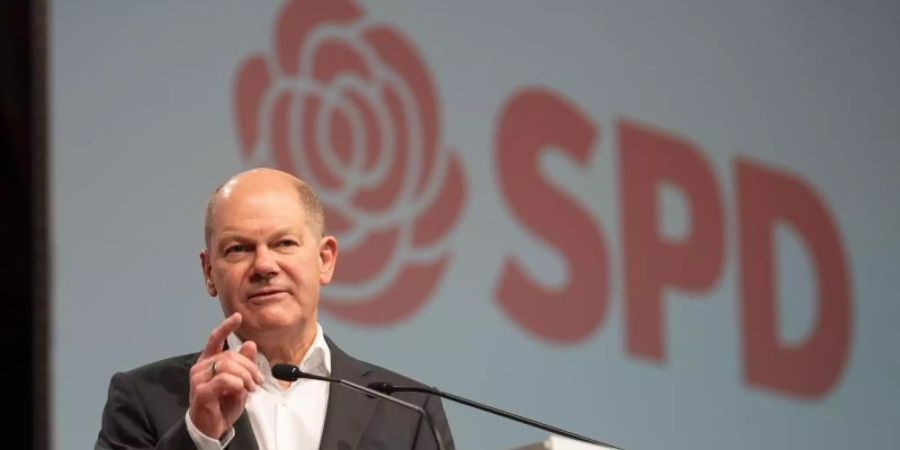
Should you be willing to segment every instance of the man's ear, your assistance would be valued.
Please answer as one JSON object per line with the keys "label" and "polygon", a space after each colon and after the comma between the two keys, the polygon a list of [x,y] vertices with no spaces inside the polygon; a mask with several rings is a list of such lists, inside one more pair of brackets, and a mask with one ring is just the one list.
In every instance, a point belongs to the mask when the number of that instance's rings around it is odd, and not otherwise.
{"label": "man's ear", "polygon": [[206,290],[210,296],[215,297],[219,294],[218,293],[213,280],[211,276],[211,264],[209,255],[207,249],[201,250],[199,255],[200,261],[205,283]]}
{"label": "man's ear", "polygon": [[323,285],[330,283],[335,269],[338,255],[338,247],[336,238],[332,236],[326,236],[321,239],[319,244],[320,282]]}

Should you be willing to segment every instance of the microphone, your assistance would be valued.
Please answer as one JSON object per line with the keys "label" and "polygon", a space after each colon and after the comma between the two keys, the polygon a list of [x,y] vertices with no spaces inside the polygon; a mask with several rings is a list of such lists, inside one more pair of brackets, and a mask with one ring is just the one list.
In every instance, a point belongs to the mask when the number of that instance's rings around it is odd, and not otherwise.
{"label": "microphone", "polygon": [[413,386],[396,386],[388,382],[374,382],[367,385],[371,389],[389,395],[395,392],[415,392],[438,396],[449,400],[493,414],[575,440],[604,447],[615,450],[622,450],[621,448],[590,438],[549,425],[487,405],[483,404],[433,388]]}
{"label": "microphone", "polygon": [[379,398],[387,401],[415,411],[423,417],[431,429],[438,448],[440,450],[446,450],[443,438],[435,425],[432,417],[420,406],[398,399],[386,394],[370,388],[351,382],[347,380],[312,374],[301,371],[297,366],[289,364],[277,364],[272,367],[272,375],[276,378],[280,380],[292,382],[300,378],[316,380],[338,384],[362,393],[370,397]]}

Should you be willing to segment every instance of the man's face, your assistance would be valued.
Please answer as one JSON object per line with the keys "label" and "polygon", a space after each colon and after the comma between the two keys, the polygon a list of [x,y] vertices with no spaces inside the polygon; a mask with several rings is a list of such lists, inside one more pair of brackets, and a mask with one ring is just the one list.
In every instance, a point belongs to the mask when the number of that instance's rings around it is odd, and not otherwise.
{"label": "man's face", "polygon": [[272,187],[273,183],[256,188],[243,186],[239,184],[217,200],[214,212],[209,247],[200,254],[209,295],[218,296],[226,316],[239,311],[244,318],[239,332],[244,339],[257,339],[272,333],[307,333],[315,327],[320,286],[330,282],[337,256],[336,241],[331,237],[320,237],[320,232],[309,226],[307,215],[293,186]]}

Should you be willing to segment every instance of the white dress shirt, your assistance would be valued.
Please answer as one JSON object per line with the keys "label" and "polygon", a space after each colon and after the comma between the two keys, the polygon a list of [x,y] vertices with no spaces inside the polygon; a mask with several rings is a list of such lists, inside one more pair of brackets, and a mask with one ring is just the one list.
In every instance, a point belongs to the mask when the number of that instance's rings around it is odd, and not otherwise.
{"label": "white dress shirt", "polygon": [[[294,382],[287,388],[283,388],[271,373],[271,368],[268,361],[262,353],[258,353],[256,362],[265,379],[256,391],[250,393],[245,407],[260,450],[299,449],[318,449],[322,436],[329,393],[329,383],[315,380],[301,379]],[[324,376],[331,376],[331,355],[323,334],[322,328],[318,323],[316,336],[300,365],[301,371]],[[189,434],[199,450],[222,450],[236,436],[233,426],[221,440],[208,437],[199,431],[186,413],[186,423]],[[241,341],[232,333],[227,339],[229,351],[234,351],[240,347]]]}

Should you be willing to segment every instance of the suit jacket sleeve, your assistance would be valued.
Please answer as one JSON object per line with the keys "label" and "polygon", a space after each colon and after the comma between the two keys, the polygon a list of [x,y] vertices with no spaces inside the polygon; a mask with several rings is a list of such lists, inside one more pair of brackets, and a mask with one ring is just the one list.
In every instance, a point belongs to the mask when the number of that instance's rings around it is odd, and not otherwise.
{"label": "suit jacket sleeve", "polygon": [[134,375],[126,373],[117,373],[111,378],[107,402],[102,413],[101,428],[95,446],[95,450],[144,449],[191,449],[195,448],[186,427],[183,417],[167,429],[157,430],[158,422],[151,421],[146,404],[135,384]]}

